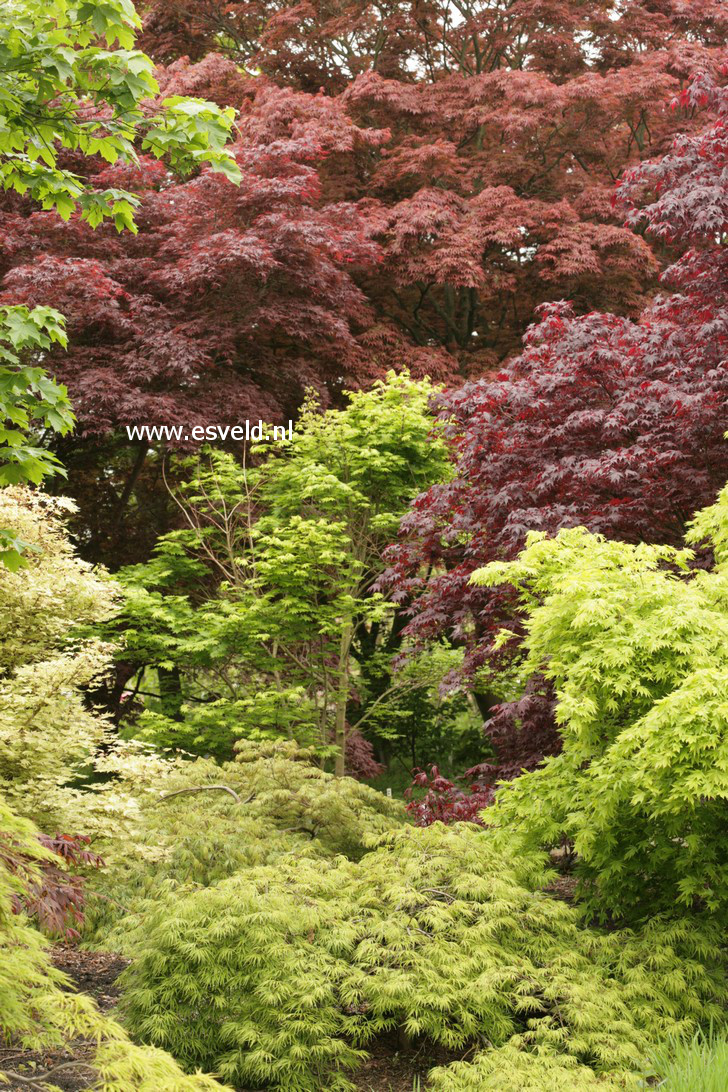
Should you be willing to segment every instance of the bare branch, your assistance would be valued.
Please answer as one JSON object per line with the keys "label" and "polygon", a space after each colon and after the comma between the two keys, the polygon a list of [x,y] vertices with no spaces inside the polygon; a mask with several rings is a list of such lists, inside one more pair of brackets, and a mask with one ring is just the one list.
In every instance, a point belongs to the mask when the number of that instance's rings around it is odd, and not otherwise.
{"label": "bare branch", "polygon": [[0,1070],[0,1076],[8,1078],[13,1081],[22,1083],[40,1090],[40,1092],[45,1092],[45,1083],[53,1078],[62,1071],[66,1071],[70,1069],[85,1069],[95,1074],[97,1073],[96,1068],[89,1063],[73,1061],[61,1064],[44,1073],[37,1073],[31,1077],[24,1076],[16,1072],[5,1070]]}
{"label": "bare branch", "polygon": [[237,804],[243,804],[251,802],[255,797],[255,792],[251,793],[248,797],[243,800],[234,789],[226,785],[220,784],[181,788],[160,797],[160,802],[182,794],[194,794],[207,791],[222,791],[227,793],[232,796]]}

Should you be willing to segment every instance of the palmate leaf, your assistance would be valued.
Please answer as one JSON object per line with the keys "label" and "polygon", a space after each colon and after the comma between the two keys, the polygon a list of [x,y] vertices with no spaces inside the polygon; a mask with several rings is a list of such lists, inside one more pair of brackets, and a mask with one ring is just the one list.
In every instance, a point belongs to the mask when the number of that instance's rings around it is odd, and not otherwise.
{"label": "palmate leaf", "polygon": [[24,556],[25,552],[33,547],[14,532],[0,527],[0,563],[11,572],[15,572],[28,563]]}
{"label": "palmate leaf", "polygon": [[[65,475],[65,470],[52,452],[33,443],[27,430],[39,433],[46,429],[64,436],[72,429],[74,420],[66,389],[48,378],[38,366],[22,363],[56,343],[65,345],[66,337],[62,315],[51,308],[38,307],[31,310],[22,306],[0,308],[0,487],[28,482],[39,484],[45,477],[55,474]],[[22,562],[23,541],[11,530],[0,528],[3,537],[0,541],[0,564],[15,571]]]}
{"label": "palmate leaf", "polygon": [[[110,217],[119,230],[133,229],[133,195],[119,190],[114,201],[98,193],[82,179],[57,165],[57,147],[78,148],[87,155],[100,155],[112,163],[120,157],[135,162],[134,142],[137,135],[154,155],[171,155],[175,167],[203,162],[238,182],[236,163],[225,149],[231,133],[235,111],[198,100],[171,99],[168,115],[148,120],[141,103],[158,93],[151,60],[132,46],[141,21],[129,0],[87,0],[77,10],[62,0],[50,11],[36,0],[21,0],[12,7],[12,17],[0,18],[0,57],[4,58],[0,90],[4,118],[0,132],[0,149],[5,155],[0,167],[0,181],[4,187],[26,193],[67,220],[78,207],[93,226]],[[164,131],[164,145],[147,134]],[[100,49],[98,39],[104,40],[116,49]]]}

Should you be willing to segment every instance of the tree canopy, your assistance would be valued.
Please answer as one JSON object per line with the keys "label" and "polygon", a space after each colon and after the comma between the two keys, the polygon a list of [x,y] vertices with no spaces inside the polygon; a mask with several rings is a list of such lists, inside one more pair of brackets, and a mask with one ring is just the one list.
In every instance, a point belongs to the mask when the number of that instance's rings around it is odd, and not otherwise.
{"label": "tree canopy", "polygon": [[190,6],[166,2],[146,9],[143,43],[157,62],[151,115],[167,100],[200,96],[238,114],[232,153],[244,183],[238,189],[207,168],[173,180],[145,147],[142,120],[137,162],[80,159],[78,150],[63,151],[64,161],[94,193],[126,190],[141,195],[137,236],[116,236],[111,223],[92,232],[78,215],[65,226],[17,195],[4,200],[0,213],[8,244],[2,256],[3,298],[12,303],[51,305],[68,317],[70,351],[52,353],[49,364],[70,392],[79,422],[75,438],[60,439],[53,448],[73,470],[71,483],[86,522],[88,555],[116,563],[144,557],[154,539],[136,517],[135,500],[143,498],[157,534],[170,526],[153,451],[129,453],[125,425],[164,422],[192,426],[261,418],[283,422],[294,417],[309,385],[326,404],[337,404],[343,389],[370,383],[394,367],[443,381],[489,375],[517,350],[539,304],[570,298],[578,316],[597,310],[636,320],[679,244],[630,230],[611,196],[622,171],[668,151],[673,135],[700,129],[706,104],[699,94],[680,99],[691,75],[718,73],[725,27],[721,5],[630,5],[613,14],[608,3],[470,5],[452,19],[448,5],[433,4],[415,15],[404,6],[333,9],[206,3]]}

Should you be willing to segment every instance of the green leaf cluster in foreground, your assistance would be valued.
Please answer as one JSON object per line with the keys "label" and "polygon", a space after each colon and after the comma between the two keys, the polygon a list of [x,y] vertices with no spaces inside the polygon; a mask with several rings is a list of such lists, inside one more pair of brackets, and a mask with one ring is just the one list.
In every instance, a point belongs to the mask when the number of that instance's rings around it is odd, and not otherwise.
{"label": "green leaf cluster in foreground", "polygon": [[[701,549],[701,568],[691,550],[617,544],[575,528],[550,539],[534,535],[516,562],[489,567],[475,579],[515,585],[521,595],[528,671],[542,671],[555,687],[563,752],[499,790],[484,825],[409,827],[401,806],[359,782],[323,772],[315,749],[301,749],[294,740],[239,741],[235,760],[222,763],[133,740],[113,742],[83,693],[108,660],[109,648],[81,634],[114,611],[118,591],[108,579],[78,561],[63,532],[62,507],[24,489],[7,489],[0,516],[10,516],[34,547],[22,572],[0,571],[0,608],[12,624],[0,664],[0,778],[13,810],[3,809],[0,866],[0,1004],[6,1034],[24,1044],[56,1042],[80,1033],[99,1038],[96,1068],[114,1091],[257,1086],[288,1092],[347,1089],[369,1045],[381,1034],[394,1032],[414,1043],[436,1043],[453,1058],[427,1078],[437,1092],[481,1090],[638,1089],[663,1044],[687,1040],[701,1029],[725,1030],[728,987],[725,947],[726,903],[725,797],[728,490],[696,518],[688,538]],[[121,1028],[83,1000],[64,993],[30,921],[8,911],[13,894],[23,896],[17,853],[43,867],[32,823],[91,833],[108,866],[88,881],[88,940],[118,948],[133,957],[122,981]],[[573,906],[553,896],[549,851],[565,844],[573,852],[580,888]]]}
{"label": "green leaf cluster in foreground", "polygon": [[204,162],[239,182],[240,175],[234,160],[225,149],[236,112],[231,108],[221,109],[211,102],[175,97],[164,101],[162,114],[150,116],[143,103],[159,94],[151,59],[133,46],[141,21],[131,0],[15,0],[0,11],[0,186],[28,196],[67,220],[76,211],[94,227],[109,217],[118,229],[135,231],[134,210],[138,203],[136,196],[120,189],[95,190],[62,163],[62,149],[77,150],[85,156],[100,156],[110,163],[136,160],[135,141],[159,158],[166,156],[174,170],[188,171]]}

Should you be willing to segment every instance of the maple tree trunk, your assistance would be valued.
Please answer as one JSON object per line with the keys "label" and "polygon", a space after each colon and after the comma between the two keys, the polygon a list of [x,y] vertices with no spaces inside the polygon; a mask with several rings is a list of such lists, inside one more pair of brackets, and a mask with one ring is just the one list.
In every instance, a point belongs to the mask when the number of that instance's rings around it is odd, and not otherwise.
{"label": "maple tree trunk", "polygon": [[149,448],[147,444],[143,443],[139,449],[131,471],[120,496],[113,517],[113,524],[118,533],[127,506],[139,477],[144,467]]}
{"label": "maple tree trunk", "polygon": [[157,667],[157,671],[160,695],[165,715],[176,721],[182,721],[182,705],[183,697],[181,687],[181,677],[179,669],[175,667],[171,669],[161,667]]}
{"label": "maple tree trunk", "polygon": [[337,749],[335,760],[335,776],[340,777],[345,775],[346,753],[346,719],[349,690],[349,662],[353,627],[350,619],[343,625],[341,637],[338,668],[338,679],[335,716],[335,742]]}

